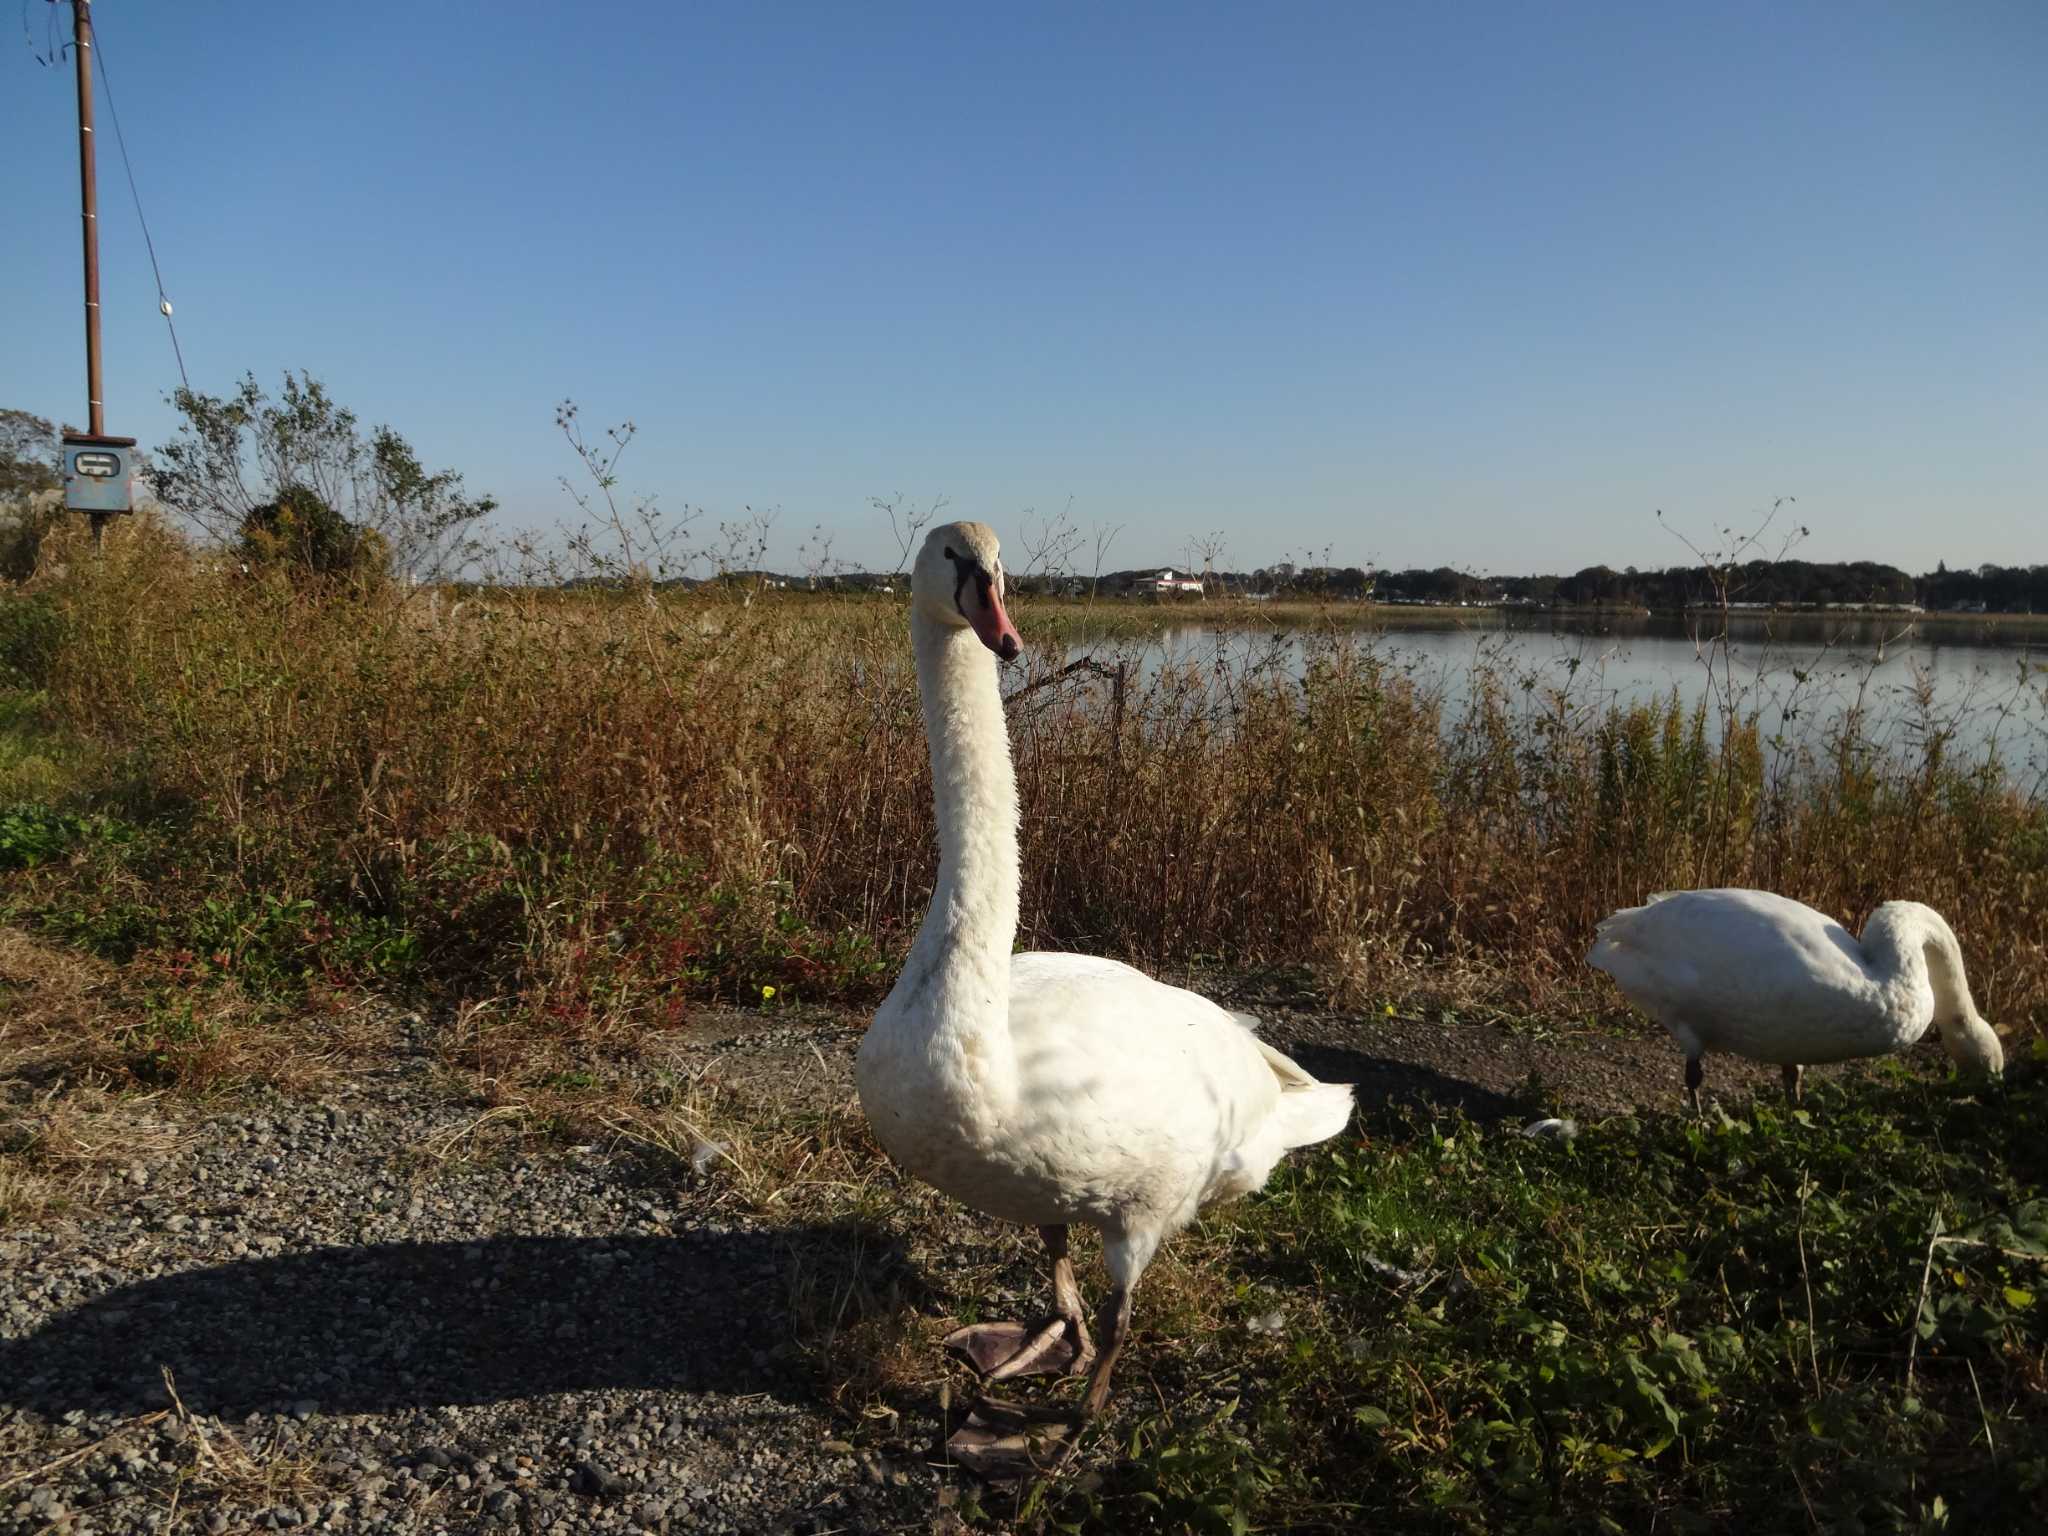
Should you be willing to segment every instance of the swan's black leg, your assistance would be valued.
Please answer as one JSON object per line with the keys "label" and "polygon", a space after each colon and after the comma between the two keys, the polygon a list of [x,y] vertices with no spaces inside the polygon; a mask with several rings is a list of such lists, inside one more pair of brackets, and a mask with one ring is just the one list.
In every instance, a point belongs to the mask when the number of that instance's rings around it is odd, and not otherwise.
{"label": "swan's black leg", "polygon": [[1704,1074],[1700,1056],[1687,1057],[1685,1072],[1685,1083],[1692,1110],[1696,1118],[1703,1115],[1700,1092]]}
{"label": "swan's black leg", "polygon": [[1802,1102],[1803,1094],[1803,1067],[1796,1065],[1785,1065],[1782,1070],[1784,1085],[1788,1099],[1795,1106]]}
{"label": "swan's black leg", "polygon": [[1085,1417],[1092,1418],[1101,1412],[1109,1394],[1110,1375],[1127,1338],[1132,1310],[1132,1291],[1126,1288],[1118,1290],[1105,1300],[1098,1322],[1103,1338],[1083,1399],[1082,1410]]}

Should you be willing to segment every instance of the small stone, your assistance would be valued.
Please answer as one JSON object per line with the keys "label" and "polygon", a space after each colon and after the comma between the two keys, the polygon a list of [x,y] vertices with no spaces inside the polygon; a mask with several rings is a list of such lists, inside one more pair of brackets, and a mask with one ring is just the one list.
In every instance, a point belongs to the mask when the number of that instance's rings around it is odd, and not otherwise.
{"label": "small stone", "polygon": [[625,1478],[594,1461],[586,1461],[576,1470],[575,1485],[579,1491],[600,1496],[615,1496],[627,1490],[627,1482]]}

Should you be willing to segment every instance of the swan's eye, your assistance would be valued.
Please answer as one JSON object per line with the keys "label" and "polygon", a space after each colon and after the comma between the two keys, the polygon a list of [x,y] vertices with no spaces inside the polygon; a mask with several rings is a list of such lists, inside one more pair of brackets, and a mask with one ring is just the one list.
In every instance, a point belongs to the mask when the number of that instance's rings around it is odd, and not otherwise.
{"label": "swan's eye", "polygon": [[949,545],[943,549],[944,557],[953,560],[957,560],[960,558],[951,547]]}

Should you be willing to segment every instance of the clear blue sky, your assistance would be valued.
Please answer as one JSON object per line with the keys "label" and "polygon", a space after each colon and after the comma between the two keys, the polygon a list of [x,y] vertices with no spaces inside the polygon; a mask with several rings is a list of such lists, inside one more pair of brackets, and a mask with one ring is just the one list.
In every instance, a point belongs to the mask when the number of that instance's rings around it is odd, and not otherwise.
{"label": "clear blue sky", "polygon": [[[1330,545],[1341,560],[1517,571],[1681,560],[1653,509],[1702,534],[1791,493],[1814,559],[2030,563],[2048,558],[2048,5],[2005,3],[1114,6],[360,3],[347,6],[105,0],[94,9],[195,387],[299,367],[505,502],[508,522],[543,527],[569,515],[551,407],[572,394],[593,421],[638,421],[624,484],[729,516],[746,504],[781,508],[780,558],[817,522],[857,561],[889,552],[866,497],[939,494],[1013,538],[1024,507],[1126,524],[1113,564],[1175,558],[1189,533],[1222,529],[1240,566]],[[0,405],[82,416],[74,122],[69,69],[40,69],[14,15],[0,66],[7,216],[0,230]],[[162,442],[176,373],[101,103],[108,429]],[[37,49],[48,6],[29,0]]]}

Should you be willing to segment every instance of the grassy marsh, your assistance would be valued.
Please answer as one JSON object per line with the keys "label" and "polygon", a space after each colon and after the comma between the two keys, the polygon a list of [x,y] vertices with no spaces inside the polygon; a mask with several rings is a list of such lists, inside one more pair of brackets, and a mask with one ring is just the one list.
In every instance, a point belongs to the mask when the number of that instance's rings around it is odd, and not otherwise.
{"label": "grassy marsh", "polygon": [[[11,854],[10,909],[111,957],[163,956],[196,975],[296,991],[359,982],[509,999],[564,1032],[657,1026],[689,999],[870,999],[920,915],[934,868],[921,722],[896,603],[787,594],[490,592],[365,601],[213,569],[160,530],[136,523],[99,564],[76,558],[37,591],[37,729],[60,730],[69,779],[35,779],[16,748],[15,807],[30,840],[71,837],[61,857]],[[1752,715],[1709,723],[1675,703],[1622,708],[1497,670],[1474,674],[1457,709],[1364,634],[1307,630],[1305,675],[1257,659],[1136,674],[1118,702],[1097,673],[1062,674],[1066,622],[1019,604],[1033,650],[1011,708],[1024,818],[1024,943],[1101,949],[1148,963],[1307,964],[1341,1000],[1447,996],[1519,1012],[1613,1008],[1579,961],[1596,919],[1654,889],[1728,882],[1780,889],[1855,923],[1876,901],[1910,893],[1951,917],[1994,1019],[2031,1027],[2048,1003],[2048,808],[1933,732],[1904,756],[1850,731],[1769,753]]]}
{"label": "grassy marsh", "polygon": [[[1299,967],[1339,1005],[1632,1025],[1579,960],[1597,917],[1663,887],[1734,882],[1785,890],[1854,922],[1878,900],[1911,894],[1951,916],[1987,1013],[2014,1030],[2008,1088],[1984,1095],[1899,1068],[1789,1115],[1767,1104],[1700,1127],[1662,1113],[1612,1119],[1558,1144],[1433,1110],[1367,1114],[1358,1135],[1290,1166],[1269,1193],[1190,1232],[1148,1280],[1109,1472],[960,1505],[979,1524],[1091,1530],[2006,1529],[2048,1512],[2048,1086],[2038,1034],[2048,1015],[2048,808],[1935,738],[1907,757],[1842,734],[1772,760],[1751,720],[1604,704],[1482,676],[1458,716],[1361,633],[1316,621],[1307,669],[1159,670],[1116,700],[1097,674],[1057,675],[1069,640],[1105,637],[1088,611],[1018,605],[1035,651],[1011,711],[1024,811],[1024,941],[1176,966]],[[0,1221],[42,1221],[106,1166],[124,1135],[162,1135],[155,1110],[259,1081],[300,1088],[374,1057],[390,1028],[356,1006],[365,993],[427,1001],[440,1063],[508,1135],[600,1135],[681,1169],[722,1142],[721,1188],[752,1216],[860,1214],[929,1249],[960,1216],[880,1165],[853,1108],[639,1071],[706,1001],[753,1010],[871,1003],[921,915],[934,861],[917,696],[894,602],[771,594],[488,593],[363,599],[226,573],[140,520],[95,564],[74,548],[0,622],[12,690],[0,706],[0,905],[18,933],[0,959],[12,1008],[0,1032],[10,1140],[0,1148]],[[888,1411],[936,1392],[931,1338],[985,1301],[992,1276],[1035,1287],[1029,1248],[1001,1236],[909,1293],[861,1267],[812,1276],[797,1332],[846,1412]]]}

